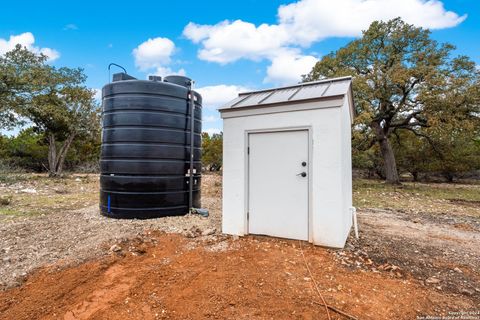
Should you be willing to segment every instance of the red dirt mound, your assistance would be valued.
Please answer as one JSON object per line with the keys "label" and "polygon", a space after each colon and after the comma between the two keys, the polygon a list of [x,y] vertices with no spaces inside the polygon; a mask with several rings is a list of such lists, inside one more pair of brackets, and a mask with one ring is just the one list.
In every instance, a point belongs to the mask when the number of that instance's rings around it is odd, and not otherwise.
{"label": "red dirt mound", "polygon": [[[325,308],[321,305],[314,286],[314,278],[327,303],[361,319],[414,319],[420,315],[438,315],[450,312],[471,310],[476,303],[465,296],[446,295],[422,286],[406,275],[396,278],[383,273],[346,269],[336,261],[329,250],[293,241],[249,237],[236,240],[225,237],[213,236],[191,239],[171,234],[156,234],[148,237],[138,238],[114,248],[110,257],[67,268],[50,267],[36,272],[21,286],[0,293],[0,319],[244,319],[327,319]],[[345,319],[343,315],[330,311],[331,319]],[[302,255],[302,249],[313,276],[308,273]]]}

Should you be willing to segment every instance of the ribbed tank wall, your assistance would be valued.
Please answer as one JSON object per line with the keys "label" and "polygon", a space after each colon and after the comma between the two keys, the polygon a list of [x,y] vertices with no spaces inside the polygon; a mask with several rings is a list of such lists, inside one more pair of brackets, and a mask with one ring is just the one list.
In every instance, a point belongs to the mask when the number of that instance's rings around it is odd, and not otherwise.
{"label": "ribbed tank wall", "polygon": [[[103,116],[102,146],[101,150],[100,207],[102,214],[118,218],[150,218],[174,215],[182,215],[188,213],[190,153],[190,126],[189,88],[169,82],[136,80],[124,80],[110,83],[102,88]],[[194,178],[193,201],[194,207],[200,207],[201,163],[201,121],[202,115],[201,96],[194,91],[195,102],[194,127]]]}

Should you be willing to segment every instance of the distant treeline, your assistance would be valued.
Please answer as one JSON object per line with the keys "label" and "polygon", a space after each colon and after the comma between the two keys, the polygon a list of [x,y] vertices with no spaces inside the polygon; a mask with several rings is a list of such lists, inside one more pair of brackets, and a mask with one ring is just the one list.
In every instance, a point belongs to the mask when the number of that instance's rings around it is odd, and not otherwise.
{"label": "distant treeline", "polygon": [[[32,128],[28,128],[21,131],[15,136],[8,137],[0,135],[0,171],[19,171],[48,172],[48,153],[49,145],[44,133],[38,133]],[[84,172],[98,172],[99,168],[100,144],[100,133],[91,136],[89,139],[81,139],[74,140],[66,155],[64,169],[69,171]]]}
{"label": "distant treeline", "polygon": [[[473,139],[452,139],[452,144],[445,146],[443,150],[450,150],[447,157],[440,157],[425,140],[418,139],[413,135],[407,134],[397,139],[392,139],[392,143],[396,157],[399,174],[410,174],[414,180],[428,180],[432,178],[441,178],[450,181],[456,178],[480,178],[480,141]],[[26,171],[43,172],[48,171],[48,142],[44,134],[35,132],[34,128],[29,128],[21,131],[18,135],[10,137],[0,135],[0,171]],[[82,172],[98,172],[101,142],[99,131],[88,139],[75,140],[69,150],[65,160],[65,169],[69,171]],[[368,177],[385,178],[383,160],[378,148],[374,146],[367,150],[358,145],[360,140],[354,135],[352,152],[353,158],[353,167]],[[222,151],[223,135],[202,133],[202,164],[205,171],[219,171],[222,167]]]}
{"label": "distant treeline", "polygon": [[[0,135],[0,171],[21,171],[48,172],[48,155],[49,145],[48,140],[44,133],[38,132],[32,127],[20,131],[16,136],[10,136]],[[64,165],[64,169],[71,172],[99,172],[99,161],[101,148],[100,129],[99,129],[87,138],[74,140],[67,153]],[[222,134],[212,134],[202,133],[202,163],[204,170],[211,171],[217,171],[221,170],[222,164]]]}

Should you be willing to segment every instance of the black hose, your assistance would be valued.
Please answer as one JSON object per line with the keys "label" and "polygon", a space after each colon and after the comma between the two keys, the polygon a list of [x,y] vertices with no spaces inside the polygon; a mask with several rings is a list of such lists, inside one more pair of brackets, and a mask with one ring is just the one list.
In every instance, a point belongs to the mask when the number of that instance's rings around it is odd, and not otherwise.
{"label": "black hose", "polygon": [[108,79],[109,83],[111,82],[110,77],[111,79],[111,76],[110,72],[111,66],[115,66],[120,68],[125,72],[123,73],[127,74],[127,72],[125,68],[115,63],[111,63],[108,65],[108,69],[109,75],[108,74],[109,81]]}

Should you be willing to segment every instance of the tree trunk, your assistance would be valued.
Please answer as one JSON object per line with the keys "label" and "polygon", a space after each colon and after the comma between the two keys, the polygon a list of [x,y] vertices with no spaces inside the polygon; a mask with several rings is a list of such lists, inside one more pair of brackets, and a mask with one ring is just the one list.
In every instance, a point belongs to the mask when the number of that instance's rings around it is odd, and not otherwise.
{"label": "tree trunk", "polygon": [[54,138],[53,134],[49,134],[48,137],[49,146],[48,149],[48,161],[49,167],[48,165],[49,175],[50,177],[55,176],[56,168],[57,157],[55,136]]}
{"label": "tree trunk", "polygon": [[48,157],[49,167],[49,177],[57,177],[61,175],[63,171],[63,166],[68,150],[72,143],[75,136],[75,134],[73,133],[66,137],[67,138],[61,147],[57,154],[56,142],[55,138],[52,133],[48,135],[49,147]]}
{"label": "tree trunk", "polygon": [[394,154],[393,149],[385,133],[383,128],[381,127],[379,123],[373,123],[373,127],[375,131],[378,143],[379,143],[380,149],[384,162],[384,166],[385,172],[386,182],[392,184],[400,184],[399,176],[398,174],[396,162]]}
{"label": "tree trunk", "polygon": [[396,184],[400,184],[400,182],[395,159],[394,153],[390,143],[387,137],[385,137],[379,141],[381,151],[384,161],[385,174],[387,183]]}
{"label": "tree trunk", "polygon": [[56,174],[57,176],[62,175],[64,162],[68,151],[74,139],[75,135],[73,132],[72,134],[68,136],[66,140],[62,146],[60,150],[60,153],[56,167]]}

